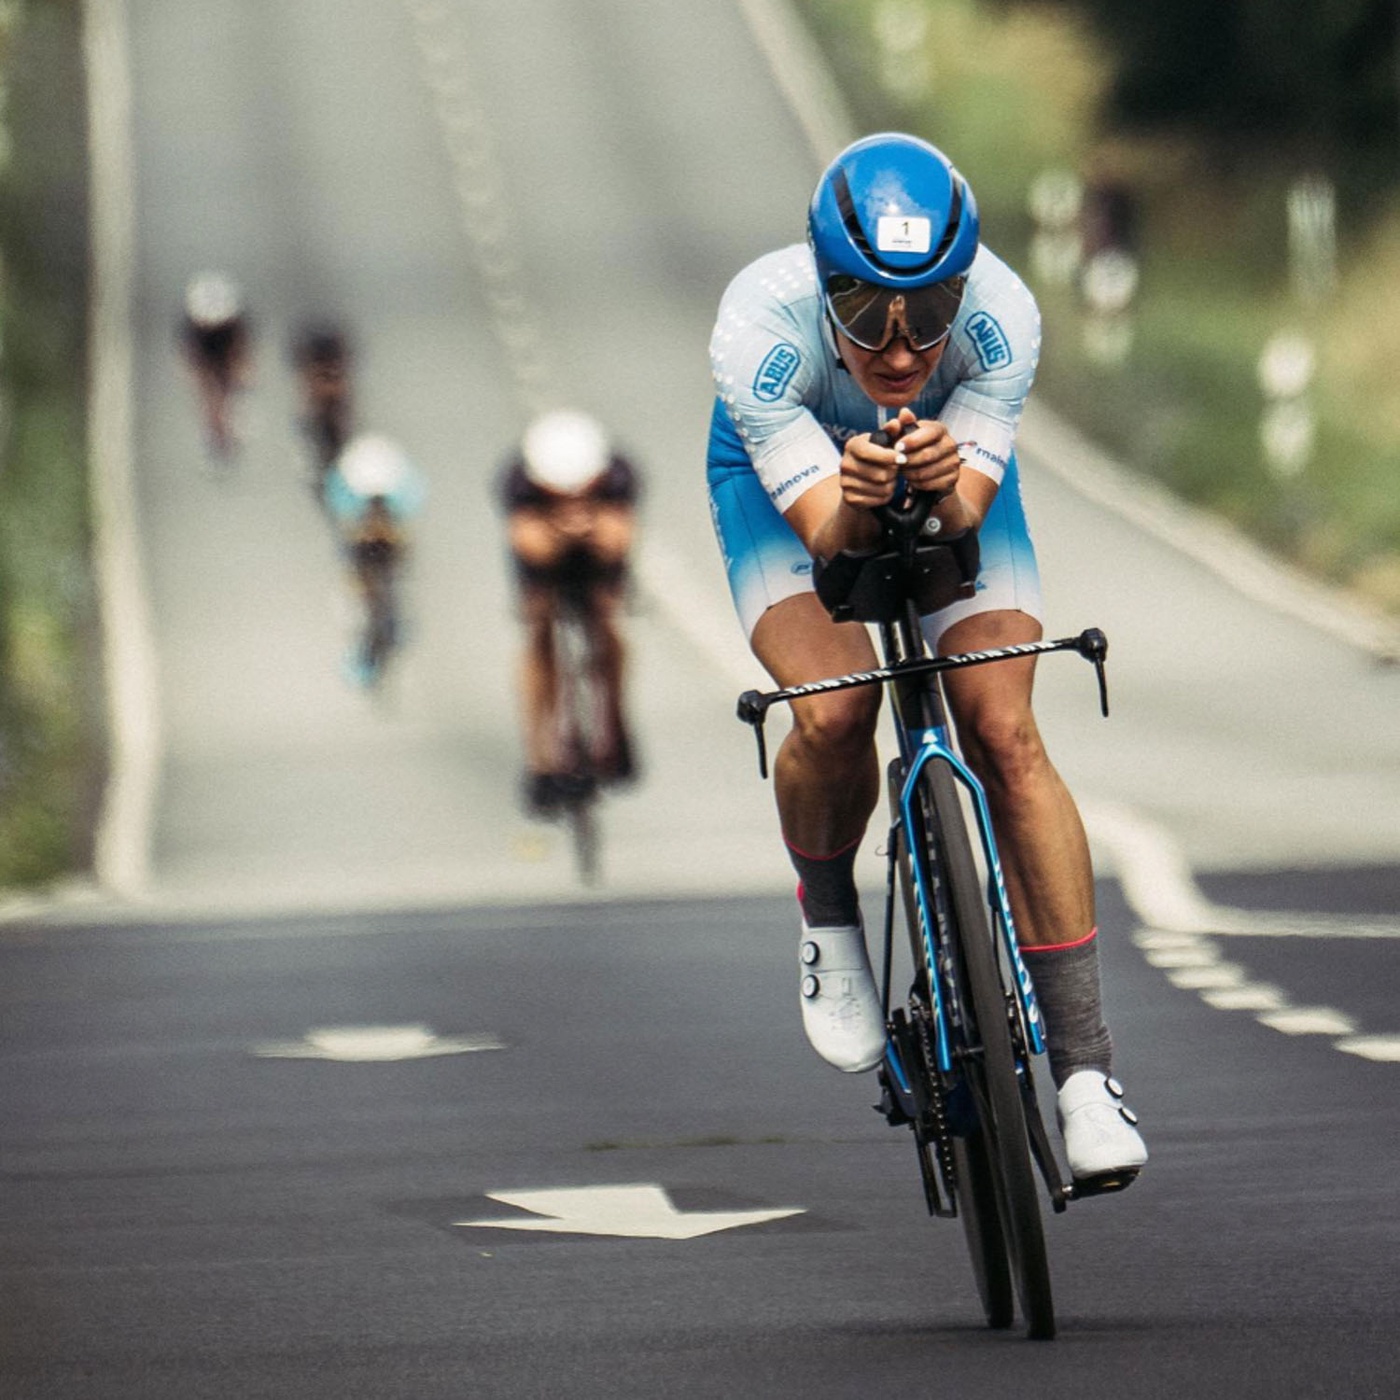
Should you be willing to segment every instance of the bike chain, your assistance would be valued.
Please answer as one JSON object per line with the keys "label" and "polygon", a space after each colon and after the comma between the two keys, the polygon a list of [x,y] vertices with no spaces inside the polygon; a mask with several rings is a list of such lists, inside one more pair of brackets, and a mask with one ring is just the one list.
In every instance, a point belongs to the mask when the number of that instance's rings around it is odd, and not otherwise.
{"label": "bike chain", "polygon": [[931,1041],[927,1009],[916,1004],[911,1004],[912,1018],[915,1024],[925,1069],[925,1081],[931,1093],[928,1114],[931,1124],[939,1171],[950,1199],[956,1209],[957,1197],[957,1176],[947,1115],[945,1094],[937,1066],[937,1057]]}

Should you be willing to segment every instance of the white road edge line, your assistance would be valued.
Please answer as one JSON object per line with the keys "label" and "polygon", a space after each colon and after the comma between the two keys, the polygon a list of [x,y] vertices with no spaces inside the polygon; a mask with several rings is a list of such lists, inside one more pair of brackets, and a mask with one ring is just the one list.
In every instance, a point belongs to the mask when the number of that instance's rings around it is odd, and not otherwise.
{"label": "white road edge line", "polygon": [[89,112],[91,313],[89,337],[89,396],[90,489],[94,520],[94,560],[103,639],[109,730],[109,770],[95,842],[94,877],[103,890],[124,898],[139,898],[149,885],[151,832],[161,752],[157,664],[139,544],[133,476],[133,351],[130,319],[135,235],[127,15],[124,0],[84,0],[83,40]]}

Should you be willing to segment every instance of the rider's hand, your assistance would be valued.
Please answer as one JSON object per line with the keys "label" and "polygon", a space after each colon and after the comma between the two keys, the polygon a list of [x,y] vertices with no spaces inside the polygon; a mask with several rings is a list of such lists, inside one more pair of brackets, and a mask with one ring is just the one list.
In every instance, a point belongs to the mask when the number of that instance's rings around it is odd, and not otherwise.
{"label": "rider's hand", "polygon": [[896,479],[901,473],[913,489],[946,495],[957,487],[961,466],[957,445],[945,426],[936,420],[918,420],[907,407],[885,425],[883,431],[897,440],[891,448],[877,445],[868,434],[848,440],[840,465],[840,480],[843,500],[848,506],[869,509],[888,503],[893,497]]}

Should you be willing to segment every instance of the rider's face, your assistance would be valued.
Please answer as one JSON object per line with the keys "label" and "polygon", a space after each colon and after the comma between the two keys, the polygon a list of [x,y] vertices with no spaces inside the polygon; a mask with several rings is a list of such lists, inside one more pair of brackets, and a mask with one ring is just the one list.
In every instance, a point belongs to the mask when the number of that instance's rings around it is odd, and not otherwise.
{"label": "rider's face", "polygon": [[837,328],[835,337],[843,362],[861,390],[874,402],[883,408],[898,409],[913,403],[938,365],[947,342],[943,341],[923,351],[914,350],[905,336],[897,335],[880,351],[869,351],[857,346]]}

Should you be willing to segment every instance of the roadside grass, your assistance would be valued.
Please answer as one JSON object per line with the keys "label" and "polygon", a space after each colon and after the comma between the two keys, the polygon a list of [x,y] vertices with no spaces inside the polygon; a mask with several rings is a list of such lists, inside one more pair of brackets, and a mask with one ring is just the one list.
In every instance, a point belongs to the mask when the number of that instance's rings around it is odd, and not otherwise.
{"label": "roadside grass", "polygon": [[0,7],[0,68],[4,81],[4,157],[0,172],[0,433],[0,887],[35,886],[88,865],[103,759],[96,610],[90,562],[85,430],[86,186],[84,113],[72,95],[84,90],[79,45],[80,5],[74,0],[29,0]]}
{"label": "roadside grass", "polygon": [[[1275,553],[1400,615],[1400,256],[1400,192],[1344,191],[1341,195],[1339,285],[1320,305],[1303,306],[1289,283],[1286,193],[1299,171],[1255,162],[1213,166],[1182,142],[1102,137],[1092,120],[1102,69],[1091,38],[1061,10],[1008,8],[957,0],[798,0],[863,130],[902,127],[926,136],[951,153],[978,193],[986,241],[1029,279],[1042,305],[1046,340],[1036,392],[1130,467],[1223,516]],[[1047,168],[1110,176],[1131,186],[1138,206],[1140,285],[1132,310],[1132,348],[1123,364],[1109,368],[1088,349],[1089,314],[1077,290],[1034,275],[1029,186]],[[1310,397],[1318,426],[1314,450],[1302,470],[1285,474],[1267,465],[1259,434],[1264,402],[1256,365],[1271,336],[1291,328],[1310,335],[1318,362]]]}

